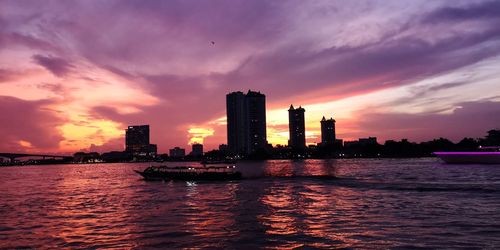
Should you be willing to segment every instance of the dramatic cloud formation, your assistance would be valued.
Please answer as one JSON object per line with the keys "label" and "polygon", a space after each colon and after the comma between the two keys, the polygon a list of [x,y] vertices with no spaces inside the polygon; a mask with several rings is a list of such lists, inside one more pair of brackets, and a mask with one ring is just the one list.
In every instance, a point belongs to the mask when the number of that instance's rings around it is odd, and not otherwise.
{"label": "dramatic cloud formation", "polygon": [[378,131],[376,134],[384,138],[406,138],[414,140],[419,139],[431,140],[440,137],[445,133],[449,139],[457,141],[461,139],[466,135],[470,137],[478,138],[487,135],[483,128],[495,128],[499,127],[500,121],[500,110],[498,102],[468,102],[461,104],[449,114],[432,112],[415,114],[395,113],[363,113],[358,115],[364,117],[358,123],[359,129],[363,131]]}
{"label": "dramatic cloud formation", "polygon": [[37,64],[38,64],[44,67],[55,75],[60,77],[64,76],[70,72],[72,67],[72,65],[63,59],[49,56],[38,55],[34,55],[33,58]]}
{"label": "dramatic cloud formation", "polygon": [[60,132],[53,129],[65,121],[55,112],[48,107],[54,102],[50,100],[30,101],[25,101],[14,97],[0,96],[0,109],[2,113],[0,117],[1,130],[0,131],[0,138],[2,138],[2,150],[15,151],[28,147],[31,150],[58,150],[59,143],[63,138]]}
{"label": "dramatic cloud formation", "polygon": [[[378,136],[380,140],[405,138],[423,140],[438,136],[454,138],[483,135],[485,131],[500,126],[498,120],[491,115],[477,115],[478,122],[470,125],[468,115],[491,114],[500,109],[500,71],[500,5],[498,1],[350,1],[202,1],[142,1],[128,0],[90,1],[3,1],[0,11],[0,95],[29,104],[32,110],[44,110],[48,105],[57,118],[48,126],[43,118],[30,120],[36,128],[44,127],[45,132],[36,138],[26,137],[25,132],[3,125],[1,133],[11,139],[0,143],[0,151],[18,151],[46,150],[70,152],[81,149],[104,150],[123,150],[123,130],[127,125],[151,124],[151,142],[158,144],[160,152],[165,152],[170,148],[200,141],[208,150],[226,142],[225,109],[225,94],[232,91],[258,90],[266,94],[268,106],[268,140],[274,144],[286,144],[288,137],[287,107],[292,103],[306,108],[307,139],[310,144],[320,140],[319,121],[323,115],[337,119],[339,137],[349,139],[365,136]],[[21,117],[23,107],[1,105],[0,112]],[[442,123],[457,129],[443,129]],[[423,121],[433,121],[426,126]]]}

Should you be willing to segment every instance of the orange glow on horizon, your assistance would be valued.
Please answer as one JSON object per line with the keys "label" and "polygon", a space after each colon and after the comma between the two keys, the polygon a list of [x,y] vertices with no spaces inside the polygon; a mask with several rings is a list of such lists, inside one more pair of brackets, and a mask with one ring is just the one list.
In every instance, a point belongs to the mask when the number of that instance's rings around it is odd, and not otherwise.
{"label": "orange glow on horizon", "polygon": [[21,147],[28,148],[33,148],[32,142],[31,144],[29,141],[21,140],[18,142]]}
{"label": "orange glow on horizon", "polygon": [[123,137],[124,132],[121,124],[112,121],[106,120],[100,120],[98,121],[92,121],[88,122],[92,125],[80,125],[76,122],[71,122],[67,123],[60,127],[60,131],[61,130],[64,137],[64,140],[60,142],[60,148],[66,151],[70,151],[74,152],[88,147],[92,144],[99,146],[111,140],[116,138]]}
{"label": "orange glow on horizon", "polygon": [[215,130],[211,128],[197,127],[190,127],[188,131],[188,135],[190,138],[188,144],[190,144],[190,145],[198,143],[199,144],[203,144],[204,142],[204,138],[214,135]]}

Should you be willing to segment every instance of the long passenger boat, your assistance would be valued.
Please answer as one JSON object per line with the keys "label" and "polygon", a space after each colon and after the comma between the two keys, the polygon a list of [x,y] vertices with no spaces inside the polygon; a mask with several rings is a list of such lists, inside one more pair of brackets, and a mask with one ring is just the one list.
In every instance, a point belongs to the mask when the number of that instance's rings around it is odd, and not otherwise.
{"label": "long passenger boat", "polygon": [[173,167],[165,166],[152,166],[148,167],[142,171],[134,170],[134,171],[142,176],[146,180],[174,180],[191,181],[204,180],[208,181],[213,180],[217,181],[226,180],[238,180],[242,178],[241,172],[235,170],[235,165],[229,165],[227,166],[177,166]]}
{"label": "long passenger boat", "polygon": [[480,147],[479,149],[483,151],[471,152],[434,152],[435,155],[445,162],[451,164],[500,164],[500,147]]}

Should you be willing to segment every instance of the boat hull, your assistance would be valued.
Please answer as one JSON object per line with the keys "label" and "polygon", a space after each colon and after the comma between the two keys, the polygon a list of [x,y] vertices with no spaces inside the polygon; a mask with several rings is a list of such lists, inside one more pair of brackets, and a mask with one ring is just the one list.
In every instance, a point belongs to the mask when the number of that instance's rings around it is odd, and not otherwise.
{"label": "boat hull", "polygon": [[500,152],[435,152],[434,154],[442,160],[447,163],[452,164],[500,164]]}
{"label": "boat hull", "polygon": [[239,172],[203,172],[199,173],[193,172],[155,172],[151,173],[140,171],[135,170],[135,172],[141,175],[144,179],[149,180],[163,180],[167,181],[171,180],[188,181],[218,181],[233,180],[237,180],[242,179],[242,174]]}

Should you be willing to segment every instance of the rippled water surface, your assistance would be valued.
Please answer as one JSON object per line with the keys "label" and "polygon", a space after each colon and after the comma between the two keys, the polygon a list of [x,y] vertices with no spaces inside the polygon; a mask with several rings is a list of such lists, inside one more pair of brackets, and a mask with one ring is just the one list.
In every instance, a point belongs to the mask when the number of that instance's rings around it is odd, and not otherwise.
{"label": "rippled water surface", "polygon": [[124,248],[290,248],[298,247],[315,248],[451,248],[461,247],[500,248],[500,165],[445,165],[434,159],[335,160],[279,161],[237,163],[237,167],[247,179],[230,182],[145,182],[132,170],[146,168],[146,164],[62,165],[11,167],[0,168],[0,248],[96,248],[101,247]]}

